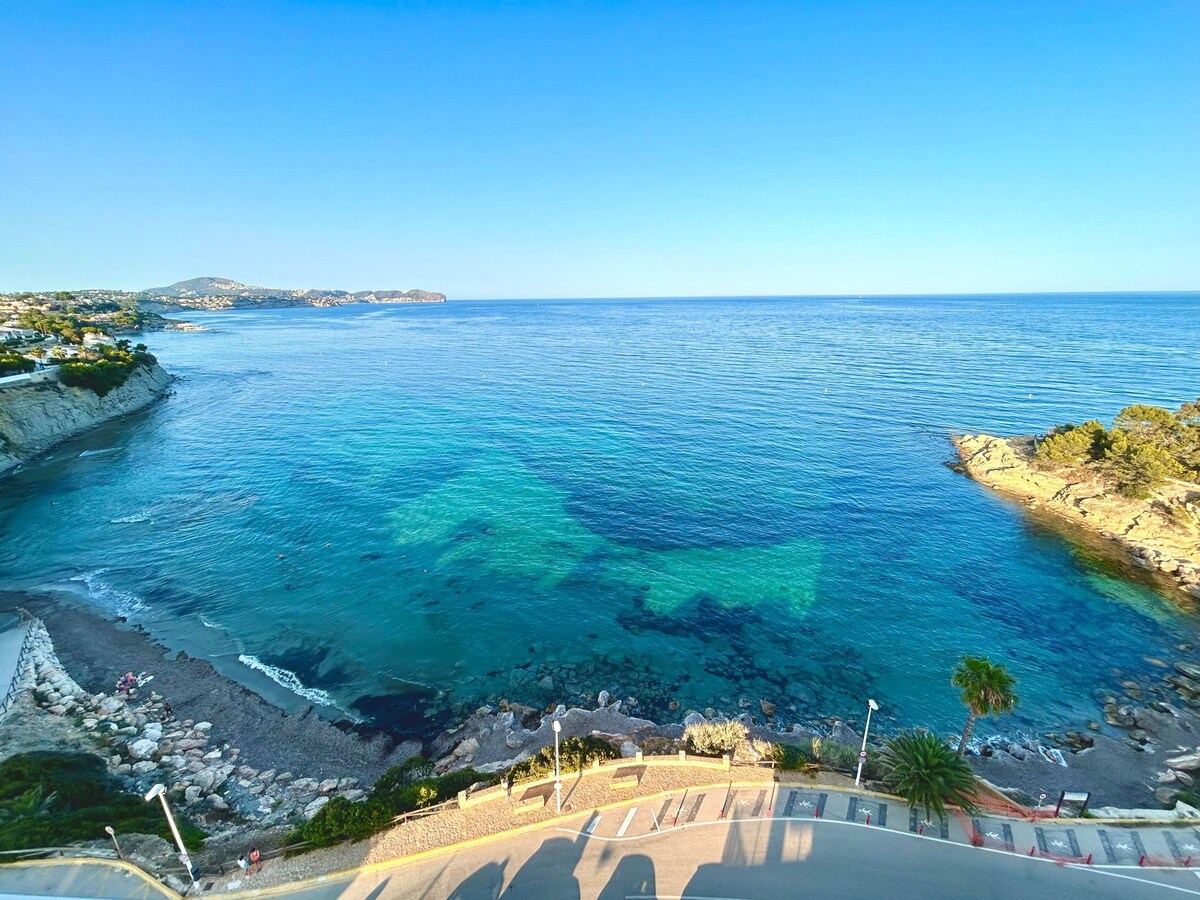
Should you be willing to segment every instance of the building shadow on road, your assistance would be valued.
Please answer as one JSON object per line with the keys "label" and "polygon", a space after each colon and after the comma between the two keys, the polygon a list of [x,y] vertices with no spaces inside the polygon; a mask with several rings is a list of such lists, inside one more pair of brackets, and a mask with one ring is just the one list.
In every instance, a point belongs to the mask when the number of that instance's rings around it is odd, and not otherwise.
{"label": "building shadow on road", "polygon": [[657,893],[654,864],[650,857],[638,854],[622,857],[605,886],[598,896],[598,900],[625,900],[629,897],[656,897]]}
{"label": "building shadow on road", "polygon": [[461,883],[448,895],[448,900],[496,900],[500,897],[504,886],[506,861],[498,863],[492,862],[480,868]]}
{"label": "building shadow on road", "polygon": [[516,873],[502,896],[506,900],[538,900],[542,898],[554,898],[564,900],[578,900],[581,894],[578,880],[573,873],[581,857],[585,841],[584,836],[574,840],[563,837],[547,839]]}

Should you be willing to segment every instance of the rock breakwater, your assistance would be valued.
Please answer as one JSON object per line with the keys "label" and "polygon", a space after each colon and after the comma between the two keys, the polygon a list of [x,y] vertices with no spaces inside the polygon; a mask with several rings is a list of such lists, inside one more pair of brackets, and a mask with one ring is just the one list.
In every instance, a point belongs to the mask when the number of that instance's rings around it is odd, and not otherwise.
{"label": "rock breakwater", "polygon": [[143,791],[156,782],[166,784],[175,803],[214,834],[248,822],[263,828],[310,818],[335,795],[354,801],[366,796],[355,777],[316,779],[270,768],[262,769],[250,765],[239,748],[214,737],[212,722],[177,718],[165,697],[147,686],[127,694],[90,693],[69,675],[58,658],[45,625],[36,620],[18,688],[27,694],[24,702],[48,715],[74,722],[79,739],[76,746],[87,747],[106,761],[110,773],[128,781],[132,790]]}

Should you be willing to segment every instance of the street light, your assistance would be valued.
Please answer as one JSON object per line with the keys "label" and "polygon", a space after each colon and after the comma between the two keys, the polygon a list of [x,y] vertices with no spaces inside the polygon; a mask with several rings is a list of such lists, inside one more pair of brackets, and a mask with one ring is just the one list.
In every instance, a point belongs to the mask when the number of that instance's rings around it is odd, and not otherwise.
{"label": "street light", "polygon": [[112,826],[105,826],[104,831],[111,837],[116,853],[117,859],[123,859],[122,853],[117,839],[115,831]]}
{"label": "street light", "polygon": [[179,849],[179,857],[186,870],[193,885],[197,883],[194,875],[191,861],[185,847],[166,798],[166,790],[165,785],[158,783],[153,786],[145,796],[146,802],[152,802],[156,797],[160,800],[170,828]]}
{"label": "street light", "polygon": [[858,763],[855,781],[856,786],[860,785],[863,768],[867,757],[866,750],[872,711],[878,711],[880,707],[874,699],[868,699],[868,711],[861,749],[858,758]]}
{"label": "street light", "polygon": [[555,719],[552,724],[555,738],[555,786],[557,813],[561,814],[562,809],[561,786],[559,751],[559,737],[561,730],[561,722]]}

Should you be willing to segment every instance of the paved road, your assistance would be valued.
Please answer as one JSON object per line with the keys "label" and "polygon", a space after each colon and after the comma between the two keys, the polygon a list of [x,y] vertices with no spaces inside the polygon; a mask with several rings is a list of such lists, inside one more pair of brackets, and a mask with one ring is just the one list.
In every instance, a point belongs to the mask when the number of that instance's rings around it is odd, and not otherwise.
{"label": "paved road", "polygon": [[[944,827],[925,827],[907,807],[884,798],[804,788],[766,786],[729,791],[710,788],[629,803],[623,807],[564,818],[558,826],[364,874],[346,875],[267,893],[310,900],[389,900],[575,898],[622,900],[656,897],[731,900],[790,897],[985,898],[1117,898],[1200,897],[1200,880],[1191,869],[1170,870],[1138,867],[1139,855],[1185,854],[1198,837],[1192,829],[1120,829],[1113,826],[990,819],[952,820]],[[42,870],[34,875],[0,865],[0,894],[130,898],[149,896],[133,879],[115,878],[100,865]],[[224,883],[202,882],[213,897],[265,886],[263,878]],[[1093,848],[1104,855],[1092,866],[1064,865],[1046,856],[1083,856]],[[968,833],[978,828],[985,836],[986,848],[971,847]]]}
{"label": "paved road", "polygon": [[589,898],[628,900],[635,898],[694,898],[708,900],[776,900],[788,897],[885,897],[894,900],[944,898],[1116,898],[1200,897],[1200,882],[1192,872],[1120,872],[1062,866],[1050,861],[832,821],[758,820],[700,823],[634,839],[609,839],[583,833],[542,832],[370,875],[358,875],[310,886],[288,896],[316,900],[407,900],[445,898],[456,900],[511,900]]}
{"label": "paved road", "polygon": [[54,864],[41,863],[34,865],[0,865],[0,898],[23,898],[27,897],[108,898],[115,900],[170,900],[174,895],[144,874],[129,867],[93,862],[78,862],[65,860]]}

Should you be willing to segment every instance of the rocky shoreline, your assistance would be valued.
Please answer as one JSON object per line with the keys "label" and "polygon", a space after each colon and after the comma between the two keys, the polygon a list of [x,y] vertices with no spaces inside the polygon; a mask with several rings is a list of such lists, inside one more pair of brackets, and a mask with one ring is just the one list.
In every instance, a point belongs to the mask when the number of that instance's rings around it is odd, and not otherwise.
{"label": "rocky shoreline", "polygon": [[1093,533],[1125,549],[1134,565],[1171,581],[1184,593],[1180,600],[1189,603],[1200,598],[1200,486],[1171,481],[1144,501],[1119,496],[1091,473],[1076,467],[1039,468],[1032,464],[1033,441],[1027,438],[1007,439],[982,435],[962,435],[953,440],[960,459],[960,470],[985,486],[1024,503],[1026,507],[1045,511]]}
{"label": "rocky shoreline", "polygon": [[85,388],[65,386],[55,381],[10,387],[0,390],[0,476],[61,443],[109,421],[142,409],[167,395],[174,377],[156,363],[133,371],[126,382],[102,397]]}
{"label": "rocky shoreline", "polygon": [[[86,750],[104,757],[110,771],[137,792],[163,781],[181,810],[210,833],[213,847],[232,846],[254,834],[268,847],[338,795],[354,802],[389,767],[421,752],[442,772],[468,768],[499,774],[554,741],[553,722],[558,721],[563,735],[607,738],[623,756],[677,751],[687,725],[707,718],[692,710],[678,724],[662,724],[634,715],[603,690],[587,708],[559,705],[548,712],[506,702],[482,707],[426,745],[396,741],[386,735],[348,732],[306,711],[290,715],[217,671],[206,661],[171,652],[143,632],[46,595],[0,594],[0,608],[25,607],[41,618],[22,685],[27,695],[0,720],[0,746],[5,754],[36,749]],[[1024,804],[1033,805],[1041,791],[1054,798],[1062,789],[1091,791],[1094,805],[1134,809],[1194,801],[1191,790],[1200,774],[1200,663],[1180,662],[1156,679],[1124,684],[1124,694],[1104,697],[1105,726],[1095,723],[1041,740],[984,742],[969,759],[976,773]],[[862,736],[840,720],[824,731],[775,725],[765,709],[739,715],[755,739],[808,746],[815,738],[856,748]],[[114,678],[128,670],[150,672],[156,677],[135,696],[114,695]]]}

